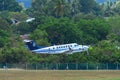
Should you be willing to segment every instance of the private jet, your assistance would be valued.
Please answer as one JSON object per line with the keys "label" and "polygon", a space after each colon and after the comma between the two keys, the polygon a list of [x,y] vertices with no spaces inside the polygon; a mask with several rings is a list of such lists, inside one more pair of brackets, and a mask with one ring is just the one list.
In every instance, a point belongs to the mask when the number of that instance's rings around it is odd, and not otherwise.
{"label": "private jet", "polygon": [[88,51],[89,47],[88,45],[80,45],[76,43],[64,44],[60,45],[56,45],[47,47],[43,46],[39,46],[32,40],[24,40],[24,42],[26,46],[31,52],[41,54],[62,54],[63,53],[68,54],[72,54],[78,52]]}

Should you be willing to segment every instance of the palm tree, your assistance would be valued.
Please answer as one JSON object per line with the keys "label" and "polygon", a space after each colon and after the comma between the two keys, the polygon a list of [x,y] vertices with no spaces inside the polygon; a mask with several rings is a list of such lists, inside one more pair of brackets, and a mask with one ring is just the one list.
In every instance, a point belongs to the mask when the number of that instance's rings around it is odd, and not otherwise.
{"label": "palm tree", "polygon": [[65,8],[65,1],[63,0],[55,0],[55,9],[54,7],[56,17],[63,17],[65,12],[64,10]]}
{"label": "palm tree", "polygon": [[80,6],[80,1],[78,0],[73,0],[73,2],[71,2],[71,15],[73,16],[79,13],[80,13],[81,5]]}

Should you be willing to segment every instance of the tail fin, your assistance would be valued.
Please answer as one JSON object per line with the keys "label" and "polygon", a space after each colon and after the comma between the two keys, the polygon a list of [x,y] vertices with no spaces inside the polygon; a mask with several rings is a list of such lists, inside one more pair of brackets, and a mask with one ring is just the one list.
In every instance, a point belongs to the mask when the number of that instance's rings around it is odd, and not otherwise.
{"label": "tail fin", "polygon": [[32,40],[24,40],[25,43],[27,47],[31,50],[39,49],[39,46]]}

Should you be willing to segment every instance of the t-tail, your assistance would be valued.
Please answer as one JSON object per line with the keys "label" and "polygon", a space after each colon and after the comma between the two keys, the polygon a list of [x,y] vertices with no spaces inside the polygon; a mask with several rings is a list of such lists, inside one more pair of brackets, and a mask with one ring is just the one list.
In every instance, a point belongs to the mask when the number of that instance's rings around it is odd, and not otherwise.
{"label": "t-tail", "polygon": [[39,46],[32,40],[24,40],[25,44],[29,50],[35,50],[40,48],[40,46]]}
{"label": "t-tail", "polygon": [[32,40],[24,40],[26,47],[30,50],[35,50],[43,48],[45,48],[45,46],[39,46]]}

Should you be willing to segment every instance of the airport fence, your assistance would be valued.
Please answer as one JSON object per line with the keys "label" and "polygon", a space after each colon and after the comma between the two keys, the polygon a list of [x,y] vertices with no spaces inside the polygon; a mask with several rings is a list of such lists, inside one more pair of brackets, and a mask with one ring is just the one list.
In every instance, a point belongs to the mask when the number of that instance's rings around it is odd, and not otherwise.
{"label": "airport fence", "polygon": [[7,64],[0,64],[0,68],[7,69],[13,68],[17,69],[32,70],[120,70],[120,64],[116,64],[106,63],[95,63],[97,64],[93,63],[38,63],[34,64],[36,63],[32,64],[28,63],[24,64],[11,64],[5,63]]}

